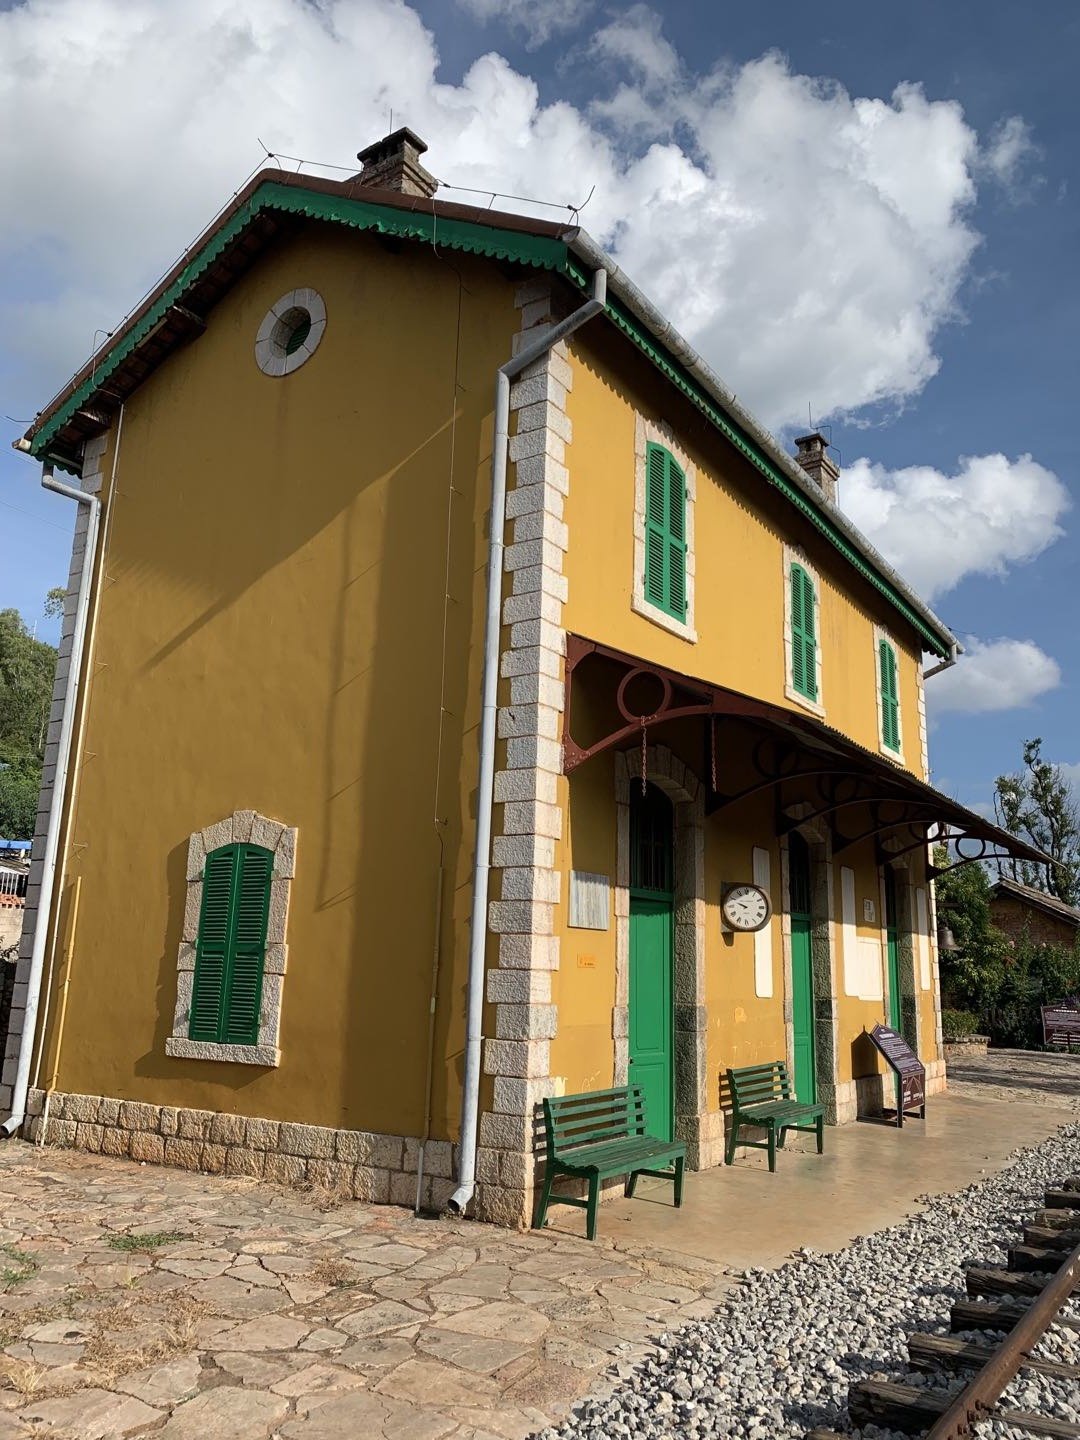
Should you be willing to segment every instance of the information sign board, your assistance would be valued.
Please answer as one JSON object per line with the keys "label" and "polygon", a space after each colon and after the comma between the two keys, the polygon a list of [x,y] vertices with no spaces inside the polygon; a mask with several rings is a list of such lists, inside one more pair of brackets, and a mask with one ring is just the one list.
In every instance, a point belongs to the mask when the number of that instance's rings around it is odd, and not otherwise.
{"label": "information sign board", "polygon": [[1044,1042],[1048,1047],[1070,1050],[1080,1049],[1080,1004],[1075,1000],[1070,998],[1055,1006],[1045,1006],[1041,1008]]}
{"label": "information sign board", "polygon": [[896,1111],[896,1123],[898,1127],[902,1126],[905,1113],[919,1112],[920,1118],[925,1118],[926,1093],[925,1088],[925,1068],[900,1034],[888,1026],[878,1024],[870,1033],[870,1038],[896,1077],[897,1100]]}

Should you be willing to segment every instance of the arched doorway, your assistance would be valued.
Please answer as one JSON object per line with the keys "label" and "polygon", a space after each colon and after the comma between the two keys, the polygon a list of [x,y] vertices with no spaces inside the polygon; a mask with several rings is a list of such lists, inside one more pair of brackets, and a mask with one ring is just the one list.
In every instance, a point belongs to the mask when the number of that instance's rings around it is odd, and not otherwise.
{"label": "arched doorway", "polygon": [[649,1132],[665,1140],[674,1139],[674,999],[673,995],[674,909],[674,815],[670,800],[656,785],[636,782],[630,786],[630,835],[628,1081],[644,1091]]}

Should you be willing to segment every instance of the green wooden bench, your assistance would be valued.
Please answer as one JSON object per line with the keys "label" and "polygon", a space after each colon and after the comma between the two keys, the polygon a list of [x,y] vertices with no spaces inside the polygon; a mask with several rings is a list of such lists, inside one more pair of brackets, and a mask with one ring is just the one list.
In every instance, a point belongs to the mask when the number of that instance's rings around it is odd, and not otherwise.
{"label": "green wooden bench", "polygon": [[[623,1174],[627,1175],[625,1194],[631,1198],[639,1175],[674,1180],[674,1206],[681,1207],[685,1158],[685,1144],[665,1141],[648,1134],[644,1094],[639,1087],[633,1086],[543,1100],[546,1135],[546,1166],[539,1209],[534,1229],[545,1226],[549,1204],[565,1204],[587,1209],[587,1238],[595,1240],[600,1181]],[[553,1181],[560,1175],[584,1178],[588,1183],[588,1199],[552,1194]]]}
{"label": "green wooden bench", "polygon": [[824,1106],[801,1103],[794,1096],[785,1061],[778,1061],[765,1064],[725,1070],[732,1104],[732,1116],[725,1157],[728,1166],[733,1163],[740,1128],[747,1125],[767,1128],[766,1141],[742,1141],[744,1145],[768,1150],[769,1170],[775,1172],[776,1147],[783,1148],[787,1130],[816,1132],[818,1154],[823,1153]]}

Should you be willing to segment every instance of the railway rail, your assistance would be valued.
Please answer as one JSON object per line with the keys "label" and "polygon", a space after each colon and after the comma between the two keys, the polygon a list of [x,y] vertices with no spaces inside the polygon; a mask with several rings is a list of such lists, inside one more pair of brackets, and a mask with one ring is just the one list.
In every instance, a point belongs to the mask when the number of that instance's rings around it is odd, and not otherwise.
{"label": "railway rail", "polygon": [[[949,1335],[910,1334],[907,1341],[910,1367],[923,1372],[973,1372],[961,1391],[951,1395],[913,1385],[887,1381],[863,1380],[849,1387],[848,1408],[852,1424],[901,1431],[930,1440],[968,1440],[981,1422],[992,1421],[1034,1435],[1080,1440],[1080,1425],[1054,1417],[1000,1405],[1001,1397],[1014,1378],[1024,1369],[1080,1386],[1080,1367],[1034,1356],[1033,1351],[1052,1327],[1059,1326],[1080,1333],[1080,1319],[1062,1315],[1063,1307],[1080,1288],[1080,1174],[1045,1192],[1044,1207],[1024,1229],[1022,1242],[1009,1249],[1007,1270],[973,1267],[966,1271],[967,1299],[952,1305]],[[1008,1332],[997,1345],[963,1339],[957,1332]],[[846,1440],[834,1431],[817,1429],[808,1433],[805,1440]]]}

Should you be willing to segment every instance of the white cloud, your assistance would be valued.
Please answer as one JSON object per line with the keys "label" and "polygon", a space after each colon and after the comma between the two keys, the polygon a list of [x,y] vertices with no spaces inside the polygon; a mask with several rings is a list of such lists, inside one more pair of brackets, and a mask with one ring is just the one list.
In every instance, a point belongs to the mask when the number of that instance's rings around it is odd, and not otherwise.
{"label": "white cloud", "polygon": [[929,466],[914,466],[891,471],[862,457],[844,469],[841,476],[840,500],[846,513],[918,592],[933,598],[951,589],[969,574],[1003,575],[1009,565],[1031,561],[1064,533],[1060,521],[1072,503],[1060,478],[1025,454],[1013,461],[1001,454],[962,458],[956,473],[948,475]]}
{"label": "white cloud", "polygon": [[1063,677],[1058,663],[1031,640],[998,639],[982,641],[974,637],[965,637],[965,651],[955,666],[926,681],[927,706],[932,718],[949,711],[972,714],[1027,707],[1040,697],[1060,686]]}
{"label": "white cloud", "polygon": [[531,49],[545,43],[555,35],[563,33],[579,26],[593,8],[592,0],[457,0],[460,7],[483,23],[499,21],[525,34],[527,47]]}
{"label": "white cloud", "polygon": [[1044,182],[1044,177],[1033,172],[1032,167],[1043,155],[1042,149],[1034,140],[1030,126],[1021,116],[1013,115],[1001,119],[991,130],[980,157],[982,167],[1002,188],[1011,201],[1019,203],[1031,197],[1032,191]]}
{"label": "white cloud", "polygon": [[[494,53],[479,57],[457,84],[441,83],[434,37],[404,0],[31,0],[0,13],[0,93],[19,124],[0,127],[0,271],[10,277],[0,306],[0,332],[15,355],[6,407],[42,400],[44,353],[50,383],[63,381],[89,349],[94,325],[113,325],[259,160],[258,136],[275,151],[347,164],[357,149],[386,130],[390,111],[429,140],[428,167],[448,181],[575,203],[596,187],[583,221],[765,422],[775,427],[802,422],[808,401],[819,418],[914,395],[937,370],[936,335],[952,317],[978,238],[968,219],[979,175],[980,142],[955,103],[929,100],[917,86],[903,85],[889,97],[853,97],[837,84],[795,74],[780,54],[699,74],[670,48],[649,11],[637,5],[578,48],[596,104],[541,103],[537,84]],[[532,14],[535,35],[584,13],[577,0],[503,1],[500,14]],[[495,9],[495,0],[467,0],[475,12]]]}
{"label": "white cloud", "polygon": [[594,56],[627,68],[648,90],[660,86],[669,86],[680,79],[683,67],[675,48],[663,37],[661,17],[643,4],[637,4],[599,30],[593,38],[592,51]]}

